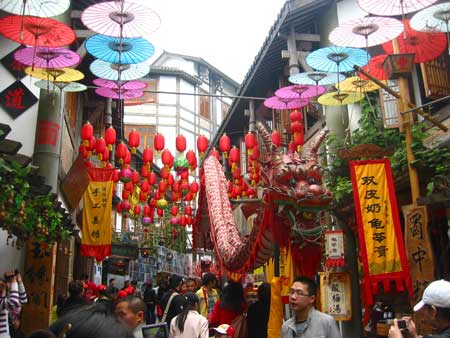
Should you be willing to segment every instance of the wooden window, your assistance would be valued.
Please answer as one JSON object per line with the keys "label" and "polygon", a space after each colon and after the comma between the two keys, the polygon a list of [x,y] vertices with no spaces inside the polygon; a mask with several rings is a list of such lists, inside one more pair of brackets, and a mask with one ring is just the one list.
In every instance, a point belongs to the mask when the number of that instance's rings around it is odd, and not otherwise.
{"label": "wooden window", "polygon": [[128,141],[129,132],[130,133],[133,129],[136,130],[140,135],[140,141],[138,149],[142,152],[145,148],[146,146],[153,147],[153,139],[155,135],[156,131],[156,126],[154,125],[135,125],[127,124],[124,126],[125,136]]}
{"label": "wooden window", "polygon": [[70,127],[72,132],[75,133],[76,124],[77,120],[77,104],[78,94],[74,92],[68,92],[64,95],[66,95],[66,102],[65,107],[66,105],[66,111],[68,112]]}
{"label": "wooden window", "polygon": [[[212,99],[208,96],[200,96],[200,116],[201,116],[206,119],[210,120],[211,119],[210,104],[210,99]],[[206,91],[202,90],[200,90],[200,94],[208,94]]]}
{"label": "wooden window", "polygon": [[[399,126],[398,116],[399,112],[398,103],[396,98],[381,88],[379,92],[380,98],[381,111],[383,119],[385,128],[398,128]],[[387,85],[394,91],[398,93],[399,91],[398,84],[397,80],[388,80]]]}
{"label": "wooden window", "polygon": [[423,79],[426,97],[431,99],[435,99],[443,97],[447,95],[450,91],[449,67],[448,62],[447,50],[445,50],[443,54],[438,58],[429,62],[421,64],[421,68]]}

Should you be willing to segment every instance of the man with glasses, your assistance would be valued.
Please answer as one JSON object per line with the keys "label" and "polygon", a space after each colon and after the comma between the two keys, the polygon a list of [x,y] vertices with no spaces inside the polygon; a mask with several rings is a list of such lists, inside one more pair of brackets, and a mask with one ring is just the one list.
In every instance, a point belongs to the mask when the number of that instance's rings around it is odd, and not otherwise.
{"label": "man with glasses", "polygon": [[295,278],[294,282],[291,287],[289,295],[289,304],[294,316],[283,324],[281,331],[281,338],[308,338],[312,337],[337,338],[341,337],[336,323],[333,317],[319,311],[314,308],[314,304],[317,291],[317,287],[314,281],[304,276]]}

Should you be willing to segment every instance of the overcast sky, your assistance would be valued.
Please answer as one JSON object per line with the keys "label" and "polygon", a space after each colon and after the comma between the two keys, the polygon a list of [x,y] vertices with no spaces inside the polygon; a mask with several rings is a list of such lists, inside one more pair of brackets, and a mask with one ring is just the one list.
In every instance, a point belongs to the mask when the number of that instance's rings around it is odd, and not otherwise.
{"label": "overcast sky", "polygon": [[160,29],[147,38],[154,44],[156,51],[152,61],[164,51],[200,57],[240,83],[251,66],[278,14],[286,0],[155,0],[138,0],[159,13],[162,22]]}

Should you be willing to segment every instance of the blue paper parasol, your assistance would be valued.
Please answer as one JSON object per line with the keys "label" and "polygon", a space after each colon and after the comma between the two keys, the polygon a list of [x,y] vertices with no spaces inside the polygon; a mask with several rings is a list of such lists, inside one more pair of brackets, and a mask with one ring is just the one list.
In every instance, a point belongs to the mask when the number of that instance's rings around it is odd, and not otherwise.
{"label": "blue paper parasol", "polygon": [[317,70],[324,72],[331,72],[335,73],[353,71],[354,64],[361,67],[367,64],[370,59],[370,55],[365,51],[361,49],[335,46],[327,47],[316,50],[307,56],[306,61],[308,65]]}
{"label": "blue paper parasol", "polygon": [[323,85],[321,86],[333,85],[344,80],[345,76],[341,74],[334,73],[318,72],[303,72],[290,76],[288,80],[293,84],[308,85]]}
{"label": "blue paper parasol", "polygon": [[121,65],[109,63],[101,60],[96,60],[91,63],[89,68],[92,73],[96,76],[101,78],[115,81],[119,80],[119,69],[120,71],[120,81],[128,81],[138,79],[148,74],[150,70],[150,66],[143,64]]}
{"label": "blue paper parasol", "polygon": [[98,34],[87,39],[85,46],[88,52],[98,59],[108,62],[118,64],[135,64],[143,62],[152,56],[155,52],[154,47],[150,42],[143,38],[123,38],[111,37]]}

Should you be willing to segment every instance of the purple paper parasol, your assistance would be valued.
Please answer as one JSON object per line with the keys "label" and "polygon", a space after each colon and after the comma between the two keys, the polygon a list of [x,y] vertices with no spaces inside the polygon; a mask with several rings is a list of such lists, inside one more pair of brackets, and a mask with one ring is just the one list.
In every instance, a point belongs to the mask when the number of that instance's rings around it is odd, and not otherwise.
{"label": "purple paper parasol", "polygon": [[325,91],[325,87],[321,86],[305,85],[294,85],[290,86],[287,86],[279,89],[275,92],[275,96],[284,99],[308,99],[311,97],[317,96],[323,94]]}
{"label": "purple paper parasol", "polygon": [[[147,85],[145,82],[137,80],[133,80],[131,81],[123,81],[121,82],[121,86],[122,90],[143,90]],[[108,80],[106,79],[98,78],[92,81],[96,86],[100,87],[104,87],[112,89],[118,89],[119,87],[117,81]]]}
{"label": "purple paper parasol", "polygon": [[65,48],[35,47],[28,47],[17,50],[14,54],[14,58],[21,63],[28,66],[32,66],[40,68],[62,68],[74,66],[80,62],[80,56],[75,52]]}
{"label": "purple paper parasol", "polygon": [[104,87],[100,87],[95,90],[96,94],[97,94],[104,97],[115,99],[130,99],[142,97],[145,93],[141,90],[126,90],[122,89],[120,90],[121,92],[119,96],[119,90],[117,89],[113,89]]}
{"label": "purple paper parasol", "polygon": [[281,110],[297,109],[307,105],[310,102],[306,99],[284,99],[277,96],[274,96],[264,100],[264,105],[269,108]]}

